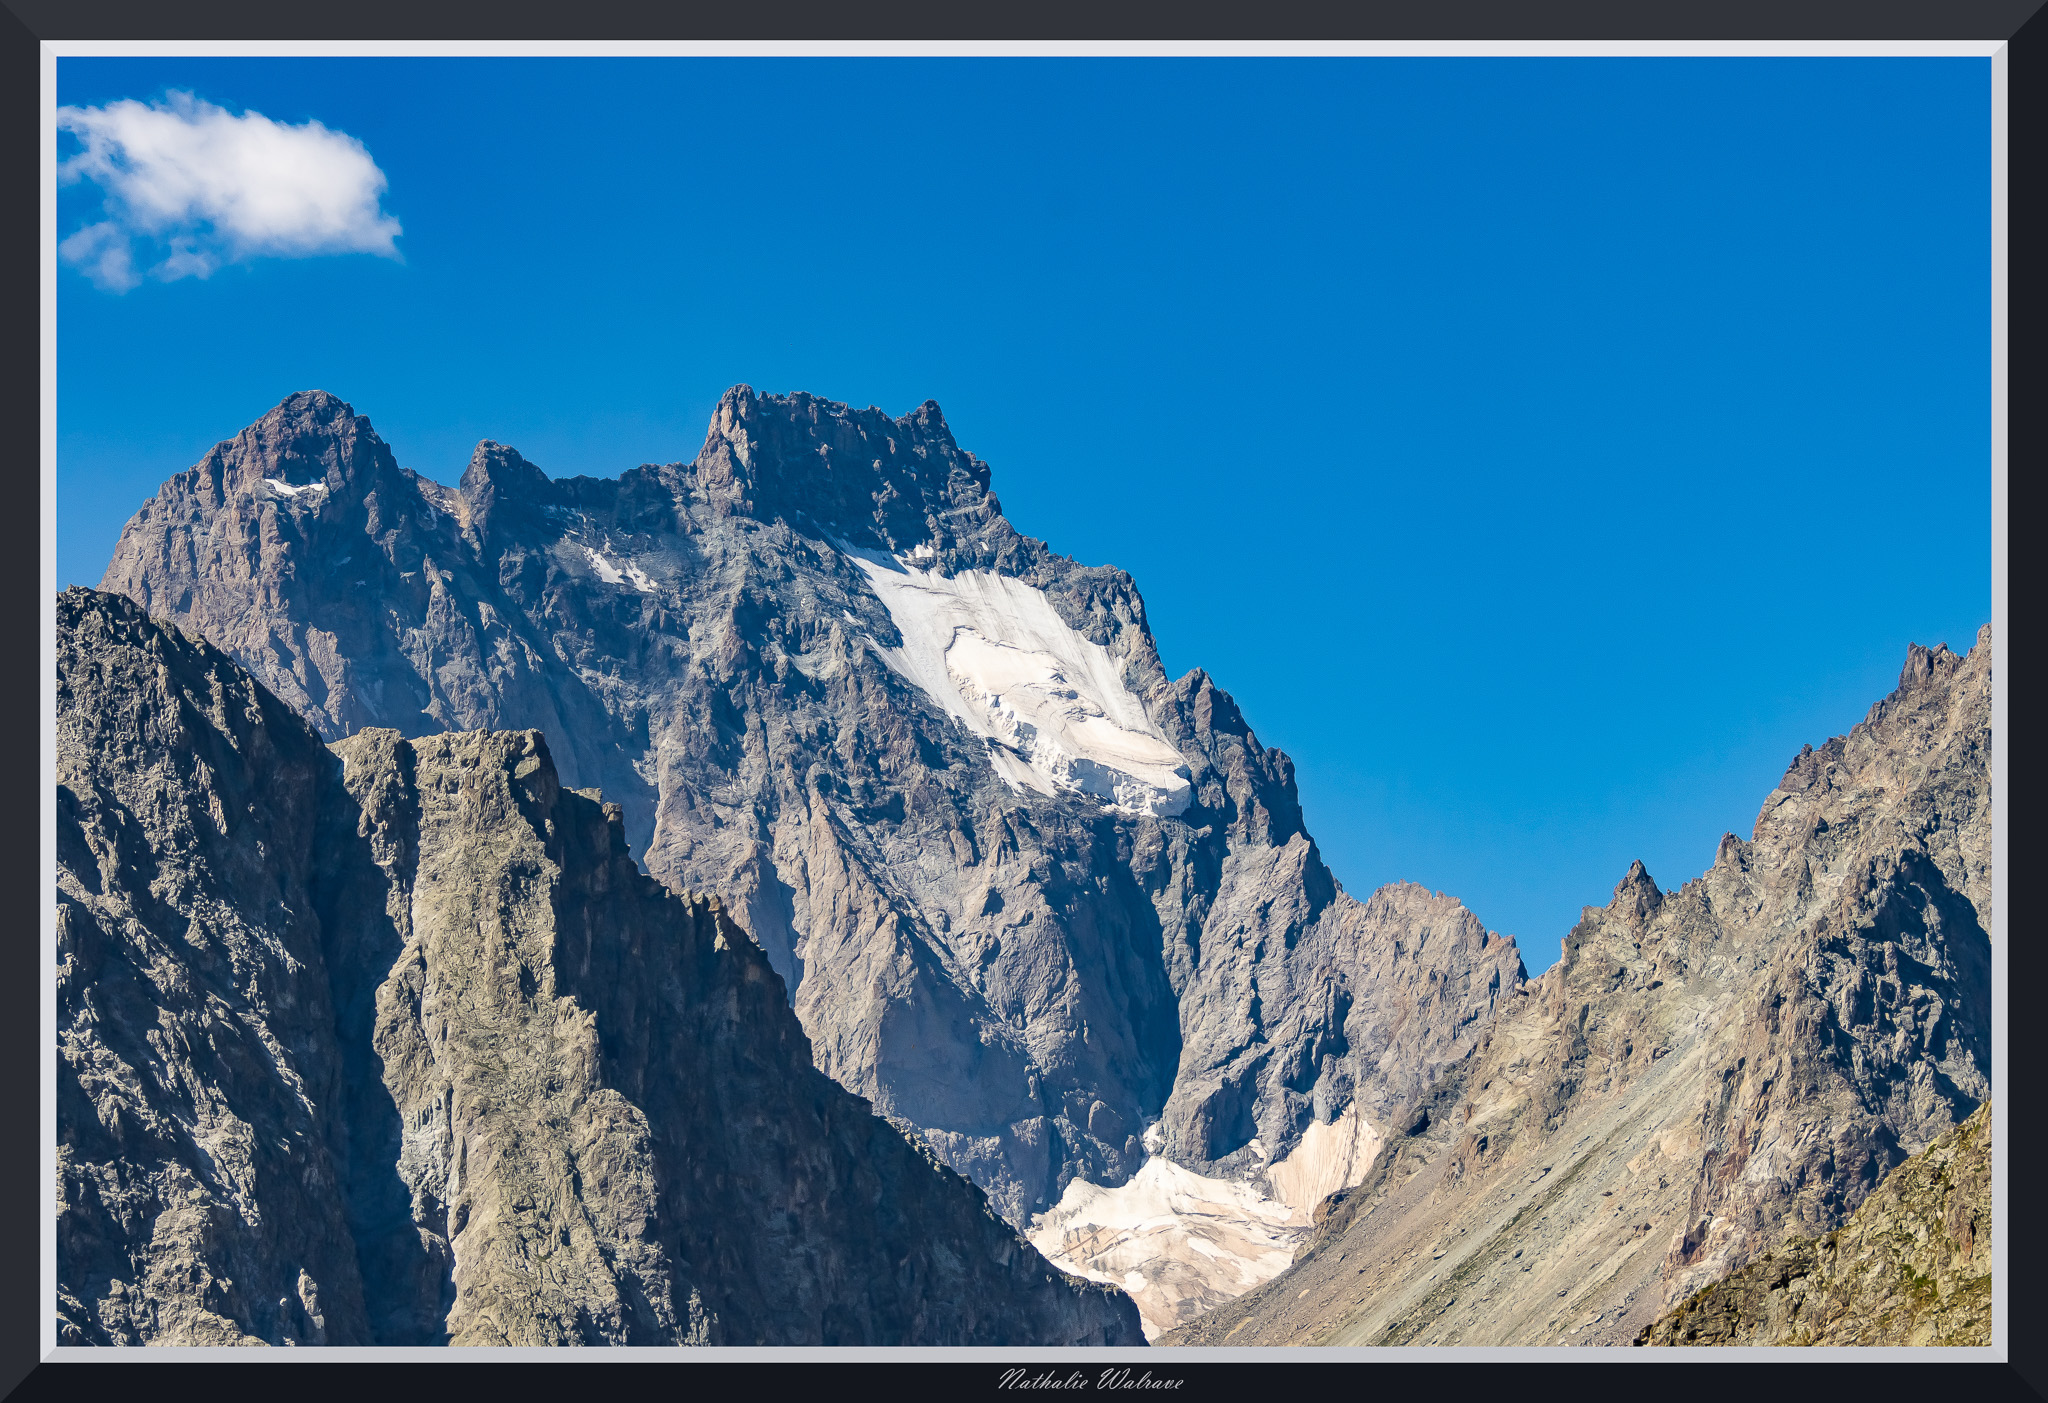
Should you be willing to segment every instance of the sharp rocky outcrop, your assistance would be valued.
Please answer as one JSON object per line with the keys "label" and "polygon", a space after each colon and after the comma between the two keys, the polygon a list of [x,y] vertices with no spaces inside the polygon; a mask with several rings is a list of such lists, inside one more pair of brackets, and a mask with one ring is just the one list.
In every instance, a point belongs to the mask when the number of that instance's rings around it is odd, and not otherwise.
{"label": "sharp rocky outcrop", "polygon": [[365,418],[329,394],[299,394],[165,484],[125,529],[103,584],[228,651],[333,742],[384,727],[416,742],[441,731],[540,729],[568,786],[595,786],[620,804],[629,850],[671,891],[714,891],[784,979],[819,1068],[918,1135],[1022,1228],[1076,1184],[1123,1185],[1153,1155],[1280,1200],[1318,1177],[1291,1160],[1313,1128],[1361,1117],[1373,1135],[1468,1052],[1525,977],[1516,949],[1452,900],[1407,887],[1355,901],[1334,881],[1308,831],[1286,755],[1261,745],[1229,696],[1201,671],[1166,677],[1130,576],[1060,557],[1004,520],[987,464],[959,447],[934,403],[903,417],[740,387],[723,397],[693,461],[637,467],[614,479],[552,479],[509,447],[484,442],[455,489],[401,468]]}
{"label": "sharp rocky outcrop", "polygon": [[73,588],[57,604],[58,1334],[62,1344],[1139,1344],[1136,1308],[1117,1291],[1059,1273],[993,1212],[985,1195],[817,1070],[778,975],[713,898],[665,891],[628,857],[620,806],[560,784],[547,740],[534,729],[406,736],[367,727],[329,750],[298,713],[222,652],[116,596]]}
{"label": "sharp rocky outcrop", "polygon": [[1800,752],[1766,800],[1748,841],[1728,834],[1705,875],[1667,893],[1636,863],[1603,908],[1588,908],[1553,968],[1521,988],[1470,1050],[1400,1117],[1365,1182],[1323,1201],[1314,1235],[1285,1273],[1164,1338],[1186,1344],[1625,1344],[1679,1301],[1793,1236],[1811,1238],[1837,1229],[1893,1168],[1967,1119],[1991,1093],[1992,640],[1987,626],[1967,656],[1913,646],[1895,690],[1845,735]]}

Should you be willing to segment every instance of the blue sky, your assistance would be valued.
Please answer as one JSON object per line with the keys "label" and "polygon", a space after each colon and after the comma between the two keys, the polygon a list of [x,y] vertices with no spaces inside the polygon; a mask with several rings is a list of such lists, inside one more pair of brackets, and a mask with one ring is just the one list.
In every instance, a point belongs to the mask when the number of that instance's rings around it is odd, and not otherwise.
{"label": "blue sky", "polygon": [[[1725,830],[1748,835],[1759,804],[1798,747],[1844,731],[1893,685],[1909,641],[1966,647],[1990,613],[1988,60],[60,60],[59,102],[87,109],[172,93],[354,137],[387,183],[361,220],[316,249],[198,230],[208,277],[150,278],[144,240],[126,292],[60,271],[57,585],[97,582],[123,521],[162,481],[296,389],[326,388],[366,413],[408,467],[453,483],[478,438],[508,441],[556,476],[693,457],[718,394],[735,382],[904,411],[937,398],[962,444],[987,459],[1010,520],[1067,554],[1134,573],[1171,674],[1202,666],[1239,699],[1261,739],[1295,756],[1311,829],[1350,891],[1406,878],[1458,896],[1544,968],[1584,903],[1602,904],[1633,857],[1668,887],[1700,874]],[[59,237],[102,220],[103,182],[61,191]]]}

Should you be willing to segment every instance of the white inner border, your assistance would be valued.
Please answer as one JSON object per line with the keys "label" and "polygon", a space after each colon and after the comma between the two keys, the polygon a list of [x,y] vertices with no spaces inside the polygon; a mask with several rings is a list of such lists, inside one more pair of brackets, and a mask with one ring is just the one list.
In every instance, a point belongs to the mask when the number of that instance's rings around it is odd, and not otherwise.
{"label": "white inner border", "polygon": [[430,40],[411,41],[97,40],[44,42],[43,49],[63,57],[341,57],[364,56],[599,57],[1694,57],[1989,57],[2004,44],[1998,40],[1714,41],[1164,40],[1081,41],[1069,40],[660,40]]}
{"label": "white inner border", "polygon": [[[54,687],[55,675],[56,254],[56,94],[59,57],[1250,57],[1608,57],[1981,57],[1991,60],[1991,398],[1993,702],[1993,1088],[2002,1098],[2008,1072],[2007,995],[2011,852],[2006,826],[2008,707],[2001,658],[2008,642],[2007,55],[2004,41],[1256,41],[582,41],[437,40],[411,41],[42,41],[41,542],[42,771],[46,800],[42,824],[42,1163],[55,1174],[56,1143]],[[2007,1362],[2009,1322],[2007,1235],[2002,1214],[1994,1231],[1993,1344],[1979,1348],[1732,1348],[1680,1351],[1546,1347],[1266,1347],[1142,1349],[1006,1348],[515,1348],[477,1352],[437,1349],[313,1347],[284,1352],[225,1347],[152,1349],[148,1359],[259,1362],[403,1361],[416,1363],[674,1361],[979,1361],[1082,1377],[1076,1388],[1100,1386],[1103,1371],[1130,1365],[1133,1379],[1152,1363],[1166,1371],[1210,1361],[1300,1362],[1394,1360],[1636,1363],[1646,1367],[1791,1360],[1806,1362]],[[134,1362],[134,1352],[56,1346],[55,1194],[41,1225],[42,1359],[54,1362]],[[1994,1134],[1993,1205],[2008,1204],[2008,1133]]]}

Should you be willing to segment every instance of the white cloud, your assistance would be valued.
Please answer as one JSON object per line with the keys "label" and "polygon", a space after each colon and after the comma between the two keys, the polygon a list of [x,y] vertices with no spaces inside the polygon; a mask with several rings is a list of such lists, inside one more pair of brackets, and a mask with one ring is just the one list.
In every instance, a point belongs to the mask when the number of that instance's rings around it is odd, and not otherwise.
{"label": "white cloud", "polygon": [[78,137],[83,149],[59,163],[61,181],[90,181],[105,194],[105,217],[69,235],[59,253],[105,290],[124,291],[139,284],[138,264],[148,263],[148,275],[166,281],[191,276],[205,278],[220,265],[264,256],[295,257],[361,252],[396,258],[400,223],[380,208],[387,181],[360,140],[315,121],[292,127],[252,111],[237,115],[187,93],[175,92],[153,105],[126,98],[101,107],[62,107],[57,112],[58,127]]}

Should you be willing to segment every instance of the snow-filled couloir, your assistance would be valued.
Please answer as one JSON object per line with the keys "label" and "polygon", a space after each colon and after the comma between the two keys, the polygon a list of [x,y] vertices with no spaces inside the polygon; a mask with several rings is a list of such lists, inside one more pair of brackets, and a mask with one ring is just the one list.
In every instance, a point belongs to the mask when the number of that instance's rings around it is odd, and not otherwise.
{"label": "snow-filled couloir", "polygon": [[876,648],[884,660],[987,743],[991,764],[1011,787],[1050,794],[1060,790],[1080,792],[1122,810],[1170,816],[1183,812],[1192,798],[1188,766],[1178,751],[1162,737],[1121,679],[1120,668],[1107,649],[1083,636],[1061,620],[1042,591],[1009,576],[978,570],[947,575],[917,568],[918,553],[907,558],[842,547],[867,578],[903,638],[901,648]]}

